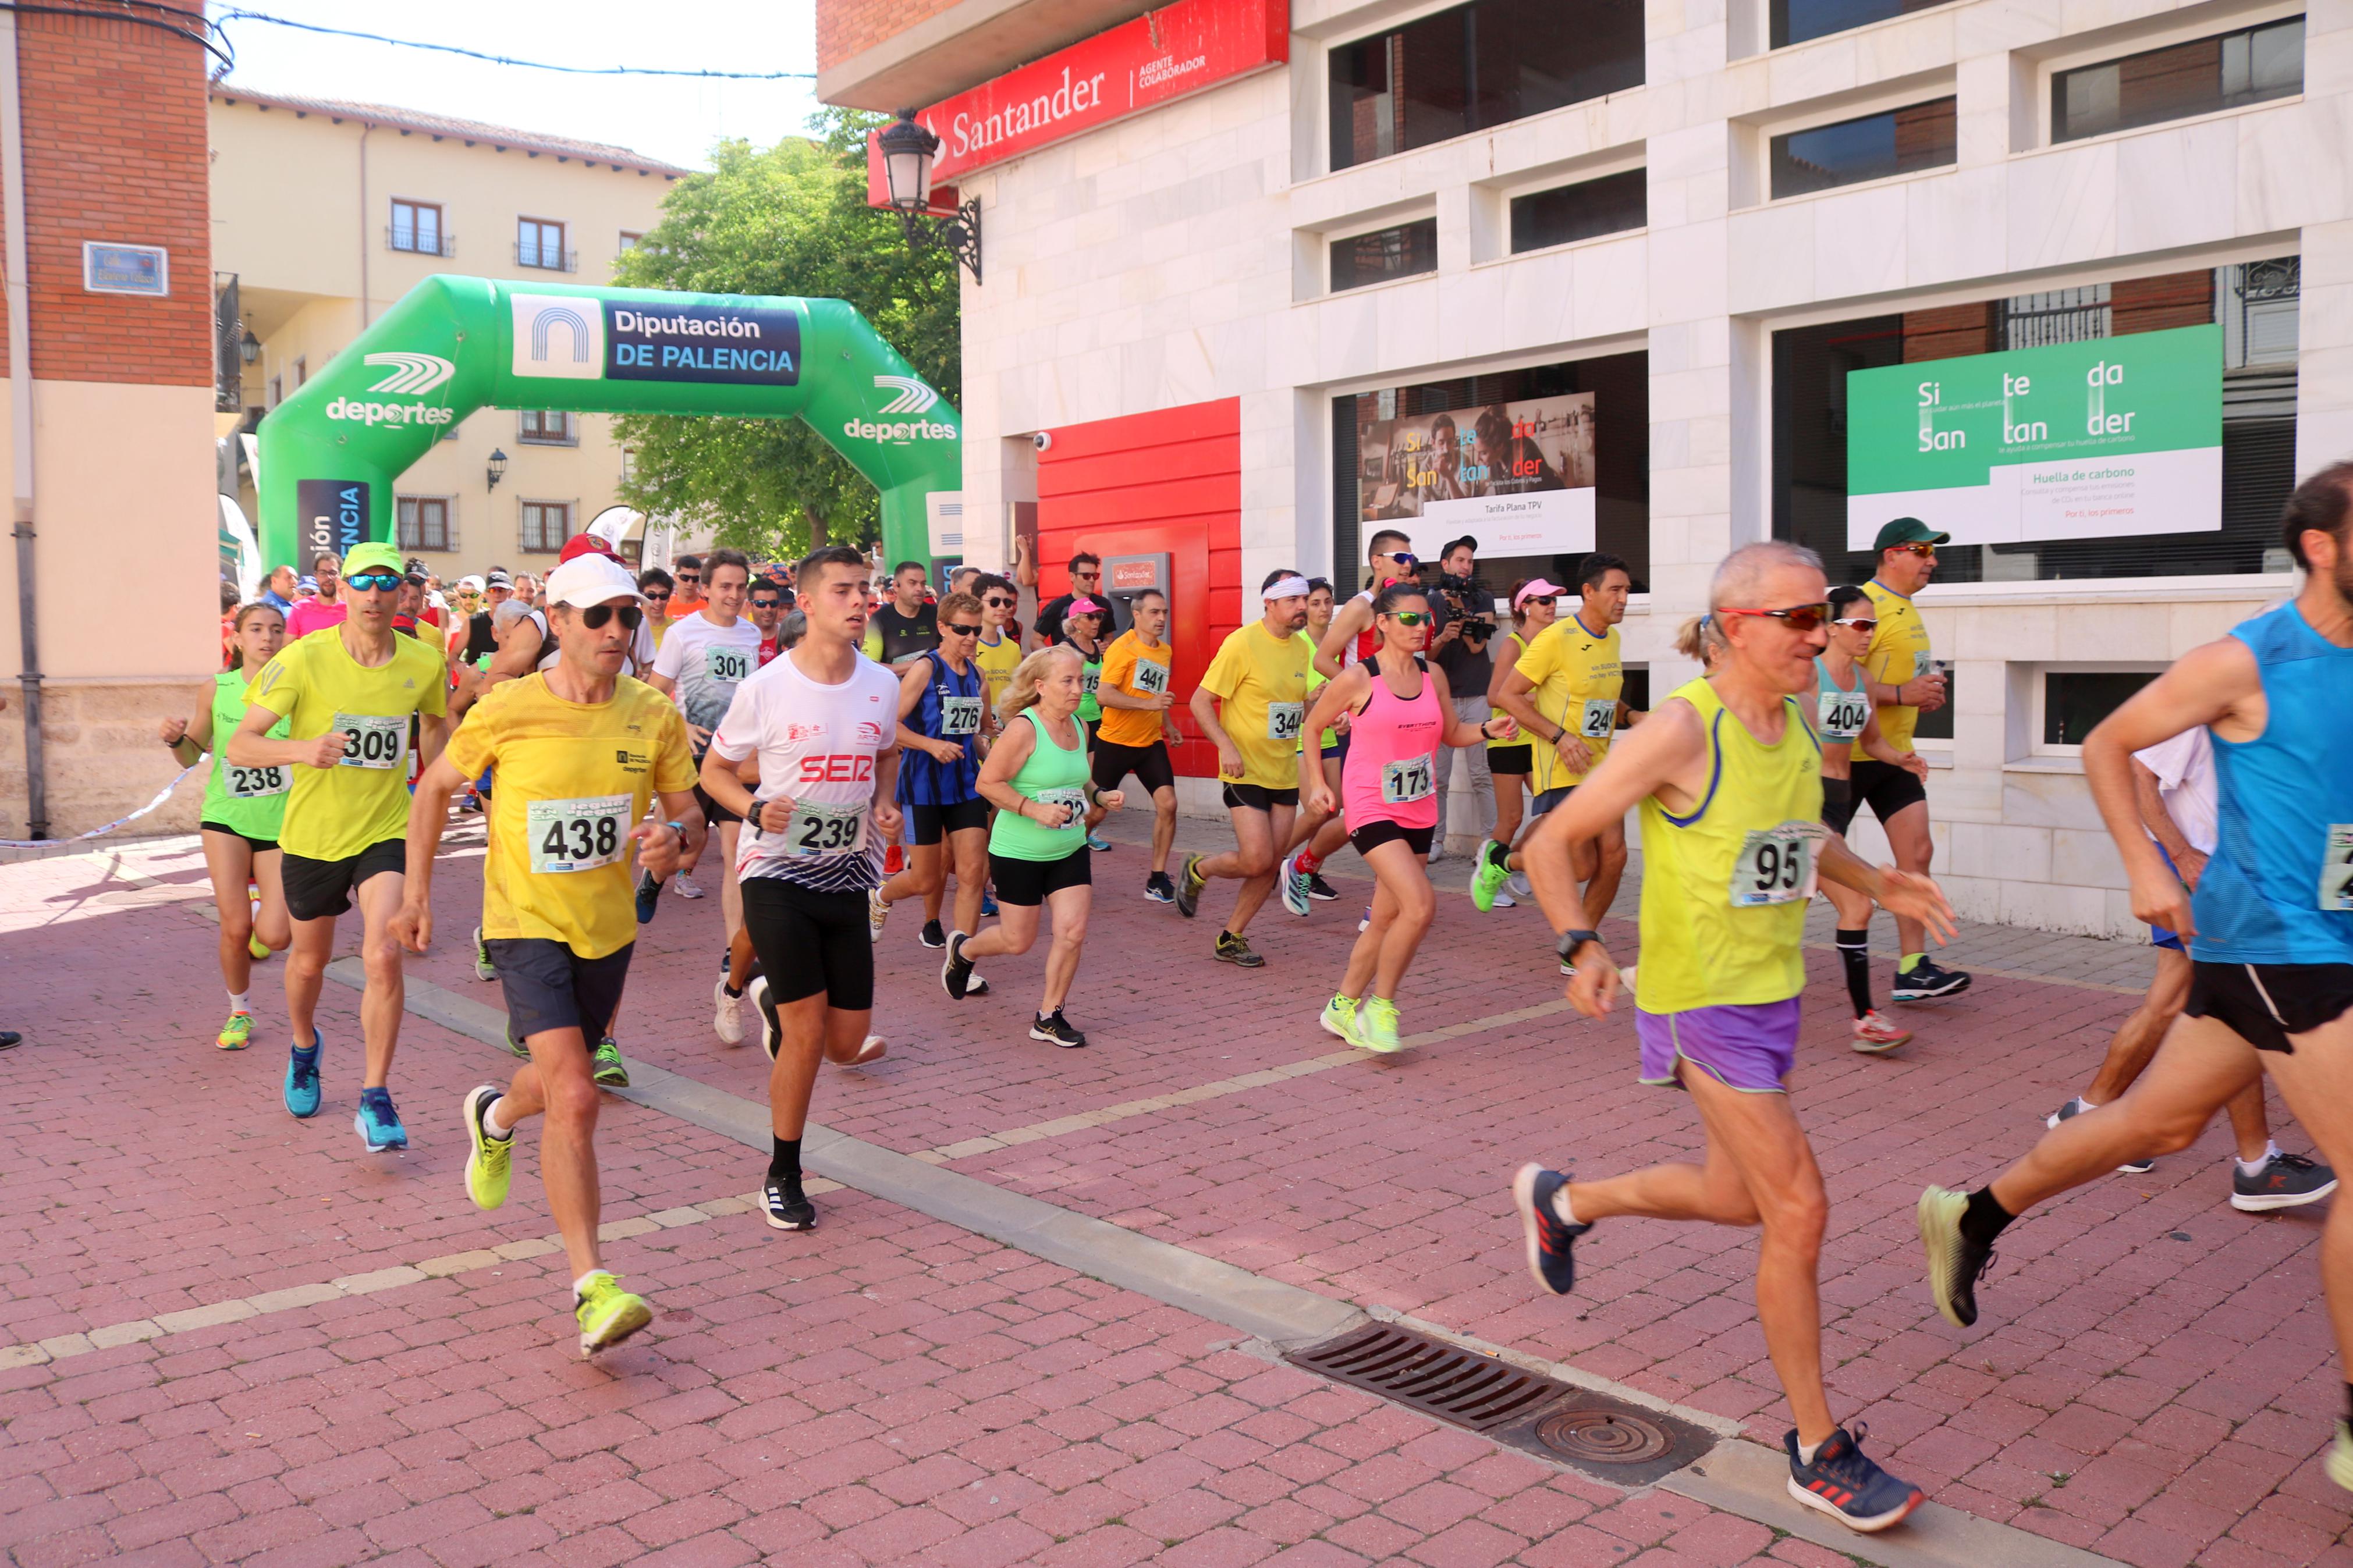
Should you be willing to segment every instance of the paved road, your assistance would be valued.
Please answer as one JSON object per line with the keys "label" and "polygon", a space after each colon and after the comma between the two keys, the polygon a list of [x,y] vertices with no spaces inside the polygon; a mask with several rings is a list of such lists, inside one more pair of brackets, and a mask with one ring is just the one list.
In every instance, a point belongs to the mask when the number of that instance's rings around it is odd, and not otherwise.
{"label": "paved road", "polygon": [[[463,1198],[456,1100],[505,1059],[467,1035],[411,1016],[394,1084],[417,1145],[406,1157],[365,1156],[349,1125],[357,1087],[356,994],[328,987],[326,1110],[305,1125],[277,1110],[278,966],[261,967],[256,1050],[213,1050],[220,1002],[200,866],[184,840],[0,867],[5,1019],[29,1040],[0,1060],[0,1545],[16,1562],[662,1562],[1215,1563],[1839,1563],[1851,1560],[1774,1526],[1659,1489],[1628,1494],[1280,1365],[1229,1327],[852,1189],[826,1194],[814,1237],[772,1234],[743,1203],[764,1162],[732,1139],[659,1108],[609,1099],[600,1141],[612,1264],[662,1312],[650,1334],[594,1366],[576,1362],[532,1152],[507,1210],[483,1215]],[[1026,1039],[1037,957],[988,963],[997,995],[951,1009],[904,907],[881,947],[882,1064],[824,1077],[814,1115],[835,1131],[1262,1277],[1556,1362],[1779,1439],[1778,1405],[1748,1297],[1751,1237],[1631,1221],[1596,1232],[1574,1300],[1542,1299],[1525,1279],[1503,1182],[1524,1157],[1603,1171],[1696,1147],[1689,1104],[1633,1082],[1630,1026],[1567,1015],[1533,910],[1481,916],[1451,896],[1403,1005],[1413,1052],[1358,1061],[1313,1026],[1355,927],[1352,905],[1295,920],[1272,904],[1252,934],[1271,964],[1249,974],[1208,958],[1225,889],[1190,924],[1139,898],[1144,857],[1132,842],[1098,859],[1098,909],[1071,1015],[1094,1043],[1067,1053]],[[1892,1059],[1848,1053],[1831,953],[1810,952],[1810,1024],[1797,1089],[1834,1196],[1824,1286],[1835,1394],[1895,1468],[1978,1519],[2137,1564],[2348,1563],[2346,1504],[2316,1458],[2340,1398],[2315,1281],[2317,1213],[2253,1218],[2229,1210],[2221,1133],[2142,1177],[2106,1181],[2012,1228],[1968,1333],[1936,1319],[1919,1282],[1909,1215],[1920,1182],[1982,1179],[2080,1082],[2147,967],[2132,947],[1971,927],[1950,962],[1991,970],[1965,998],[1908,1012],[1922,1038]],[[669,899],[641,941],[621,1039],[630,1058],[756,1103],[766,1063],[709,1035],[718,901]],[[439,881],[439,946],[413,973],[493,1008],[464,951],[480,850],[459,840]]]}

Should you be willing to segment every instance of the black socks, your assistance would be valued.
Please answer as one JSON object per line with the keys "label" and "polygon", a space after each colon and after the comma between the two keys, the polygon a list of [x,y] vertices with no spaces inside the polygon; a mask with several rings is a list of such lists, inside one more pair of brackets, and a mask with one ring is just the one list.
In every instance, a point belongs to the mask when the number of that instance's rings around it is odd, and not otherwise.
{"label": "black socks", "polygon": [[768,1175],[770,1179],[797,1190],[801,1183],[800,1139],[772,1138],[773,1149]]}
{"label": "black socks", "polygon": [[1975,1245],[1990,1247],[2002,1230],[2015,1217],[2007,1212],[1993,1196],[1989,1186],[1969,1193],[1967,1201],[1968,1206],[1960,1219],[1958,1227],[1962,1236]]}
{"label": "black socks", "polygon": [[1835,942],[1841,963],[1854,1016],[1859,1018],[1873,1010],[1869,965],[1868,928],[1858,930],[1838,929],[1835,933]]}

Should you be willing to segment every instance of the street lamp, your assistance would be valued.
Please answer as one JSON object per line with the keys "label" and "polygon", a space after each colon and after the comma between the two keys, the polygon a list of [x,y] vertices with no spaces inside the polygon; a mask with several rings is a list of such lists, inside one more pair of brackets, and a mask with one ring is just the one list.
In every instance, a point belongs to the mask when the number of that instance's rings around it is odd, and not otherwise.
{"label": "street lamp", "polygon": [[508,460],[507,455],[496,447],[489,457],[487,473],[489,489],[495,489],[504,474]]}
{"label": "street lamp", "polygon": [[878,138],[892,206],[899,215],[912,249],[936,247],[947,249],[971,272],[976,285],[982,280],[979,203],[976,198],[962,204],[953,220],[930,217],[933,164],[941,139],[916,121],[913,109],[903,109]]}

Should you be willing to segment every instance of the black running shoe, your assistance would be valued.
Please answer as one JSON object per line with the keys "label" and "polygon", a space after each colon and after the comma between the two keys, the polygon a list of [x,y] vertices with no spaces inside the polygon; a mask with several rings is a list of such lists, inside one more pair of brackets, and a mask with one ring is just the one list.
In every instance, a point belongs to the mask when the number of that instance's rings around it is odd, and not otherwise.
{"label": "black running shoe", "polygon": [[659,908],[659,899],[664,883],[649,872],[641,871],[635,889],[635,910],[637,922],[641,925],[650,922]]}
{"label": "black running shoe", "polygon": [[1320,901],[1335,901],[1341,895],[1318,873],[1310,873],[1308,879],[1309,897],[1313,900]]}
{"label": "black running shoe", "polygon": [[2245,1212],[2263,1212],[2313,1203],[2329,1195],[2337,1186],[2337,1179],[2329,1166],[2294,1153],[2274,1153],[2253,1177],[2234,1163],[2232,1206]]}
{"label": "black running shoe", "polygon": [[1035,1017],[1029,1030],[1029,1038],[1068,1048],[1082,1047],[1087,1044],[1086,1037],[1066,1019],[1061,1009],[1058,1007],[1052,1014]]}
{"label": "black running shoe", "polygon": [[936,950],[945,947],[946,938],[940,921],[933,920],[925,922],[919,935],[919,942],[925,948]]}
{"label": "black running shoe", "polygon": [[1978,1318],[1973,1289],[1995,1261],[1995,1249],[1969,1240],[1960,1224],[1968,1204],[1968,1195],[1932,1185],[1925,1189],[1917,1206],[1917,1223],[1924,1247],[1931,1294],[1942,1316],[1957,1327],[1970,1327]]}
{"label": "black running shoe", "polygon": [[1538,1284],[1551,1294],[1567,1295],[1574,1289],[1573,1241],[1593,1228],[1589,1222],[1571,1226],[1559,1219],[1554,1197],[1567,1183],[1568,1177],[1533,1163],[1521,1167],[1513,1183],[1513,1196],[1522,1219],[1530,1272]]}
{"label": "black running shoe", "polygon": [[747,986],[746,994],[754,1004],[762,1021],[762,1044],[767,1058],[773,1063],[778,1057],[781,1046],[781,1027],[765,974],[754,975]]}
{"label": "black running shoe", "polygon": [[1155,871],[1148,875],[1145,888],[1145,896],[1147,900],[1163,904],[1173,904],[1176,900],[1175,887],[1166,873]]}
{"label": "black running shoe", "polygon": [[962,956],[963,949],[969,938],[965,932],[950,932],[946,945],[946,955],[942,971],[943,987],[953,1000],[962,1001],[966,996],[974,966],[973,963]]}
{"label": "black running shoe", "polygon": [[1250,947],[1246,938],[1221,930],[1216,941],[1214,955],[1219,962],[1229,963],[1244,968],[1253,969],[1264,966],[1266,960]]}
{"label": "black running shoe", "polygon": [[1810,1465],[1799,1460],[1797,1430],[1786,1433],[1784,1444],[1790,1464],[1789,1493],[1800,1503],[1829,1514],[1857,1531],[1874,1532],[1900,1522],[1926,1500],[1922,1489],[1888,1474],[1861,1451],[1861,1441],[1869,1434],[1866,1424],[1857,1421],[1852,1431],[1838,1427],[1819,1447]]}
{"label": "black running shoe", "polygon": [[1175,903],[1180,915],[1188,919],[1194,918],[1200,895],[1205,886],[1205,880],[1198,876],[1197,868],[1202,858],[1197,854],[1187,854],[1175,887]]}
{"label": "black running shoe", "polygon": [[817,1215],[813,1205],[804,1194],[799,1180],[781,1181],[772,1178],[763,1184],[762,1206],[766,1221],[772,1227],[788,1231],[813,1231],[816,1227]]}
{"label": "black running shoe", "polygon": [[1971,985],[1971,976],[1966,973],[1943,969],[1924,956],[1912,969],[1897,973],[1891,994],[1893,1000],[1898,1002],[1915,1002],[1952,996],[1967,990]]}

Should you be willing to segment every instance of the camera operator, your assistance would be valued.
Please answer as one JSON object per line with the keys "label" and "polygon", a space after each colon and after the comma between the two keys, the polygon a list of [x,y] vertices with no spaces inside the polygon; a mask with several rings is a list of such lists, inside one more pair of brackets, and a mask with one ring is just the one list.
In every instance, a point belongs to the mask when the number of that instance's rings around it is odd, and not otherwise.
{"label": "camera operator", "polygon": [[[1430,598],[1440,621],[1430,646],[1430,657],[1445,674],[1457,719],[1466,725],[1483,724],[1492,714],[1485,694],[1493,673],[1488,646],[1496,633],[1493,593],[1475,579],[1477,541],[1467,535],[1446,545],[1439,559],[1440,581]],[[1440,757],[1437,771],[1438,830],[1429,858],[1433,865],[1445,858],[1448,826],[1447,800],[1456,754],[1461,756],[1474,799],[1474,835],[1484,836],[1493,829],[1496,807],[1485,746],[1480,744],[1451,749]]]}

